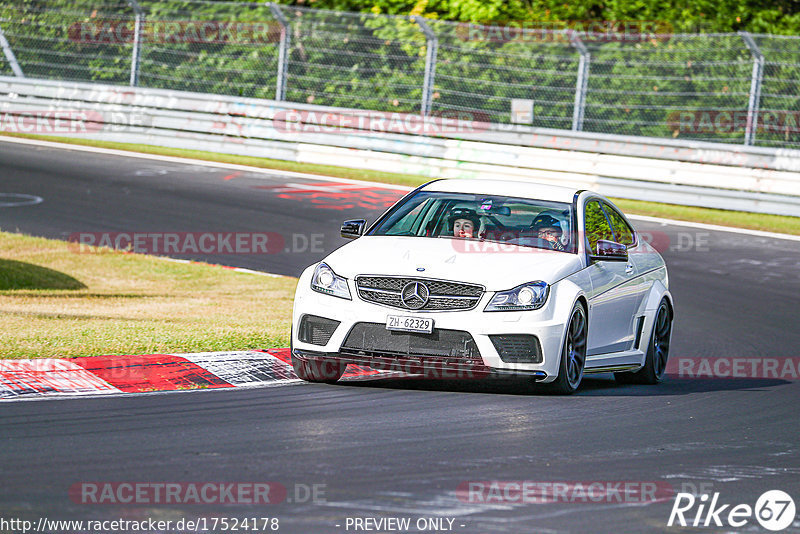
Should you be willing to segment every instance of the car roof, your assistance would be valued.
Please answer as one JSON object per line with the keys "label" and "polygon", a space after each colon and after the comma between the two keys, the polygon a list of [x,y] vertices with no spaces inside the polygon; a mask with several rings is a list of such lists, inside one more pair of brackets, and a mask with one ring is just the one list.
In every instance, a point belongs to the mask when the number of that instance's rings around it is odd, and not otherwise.
{"label": "car roof", "polygon": [[527,181],[478,179],[442,179],[427,184],[421,189],[429,191],[464,193],[508,196],[558,202],[571,203],[577,191],[573,188],[550,185]]}

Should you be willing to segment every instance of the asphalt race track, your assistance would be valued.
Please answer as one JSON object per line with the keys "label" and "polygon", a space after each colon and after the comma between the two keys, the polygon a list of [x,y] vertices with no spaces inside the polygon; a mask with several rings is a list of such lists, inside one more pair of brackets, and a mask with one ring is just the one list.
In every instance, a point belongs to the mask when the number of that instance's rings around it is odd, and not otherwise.
{"label": "asphalt race track", "polygon": [[[763,492],[779,488],[800,503],[800,384],[798,378],[670,378],[659,386],[617,386],[609,375],[586,379],[579,393],[568,398],[543,395],[519,381],[463,381],[377,380],[345,385],[296,384],[283,387],[5,403],[0,408],[0,514],[5,517],[64,519],[279,517],[281,533],[354,532],[346,518],[408,517],[453,519],[452,532],[678,532],[681,528],[667,526],[674,498],[653,502],[514,502],[477,502],[455,491],[468,481],[604,482],[654,482],[678,492],[719,493],[720,503],[754,505]],[[63,239],[80,232],[275,232],[286,245],[274,254],[183,254],[178,256],[294,276],[345,241],[338,236],[339,223],[346,218],[375,218],[399,191],[379,191],[255,173],[0,142],[0,192],[42,197],[40,204],[0,208],[1,229]],[[800,340],[800,242],[639,222],[637,228],[653,235],[667,262],[677,310],[671,357],[796,358]],[[72,484],[87,482],[277,482],[288,489],[287,500],[271,505],[96,505],[75,503],[68,494]],[[746,527],[729,531],[764,531],[753,517]],[[318,499],[309,499],[307,489],[317,484]],[[785,532],[800,532],[798,519]]]}

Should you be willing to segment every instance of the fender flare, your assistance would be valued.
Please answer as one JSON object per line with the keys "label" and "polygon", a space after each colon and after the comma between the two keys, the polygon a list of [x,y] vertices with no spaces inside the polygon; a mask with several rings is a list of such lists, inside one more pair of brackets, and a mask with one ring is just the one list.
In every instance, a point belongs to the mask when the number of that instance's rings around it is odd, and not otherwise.
{"label": "fender flare", "polygon": [[673,319],[674,319],[674,304],[672,295],[660,280],[656,280],[653,284],[645,301],[644,310],[646,312],[651,312],[657,309],[662,299],[666,299]]}
{"label": "fender flare", "polygon": [[571,280],[564,279],[558,282],[557,299],[553,313],[553,318],[564,317],[563,326],[563,330],[561,343],[563,344],[566,333],[569,316],[576,302],[581,302],[585,311],[587,323],[587,336],[588,334],[588,327],[590,320],[590,312],[588,298],[583,289]]}

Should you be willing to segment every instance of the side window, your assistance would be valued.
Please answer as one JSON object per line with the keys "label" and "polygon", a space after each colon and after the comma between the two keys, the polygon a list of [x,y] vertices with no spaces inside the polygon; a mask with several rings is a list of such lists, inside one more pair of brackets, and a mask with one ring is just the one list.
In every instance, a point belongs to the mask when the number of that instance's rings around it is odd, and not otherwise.
{"label": "side window", "polygon": [[632,245],[635,240],[633,230],[616,210],[607,204],[604,204],[605,211],[611,222],[614,232],[617,237],[619,243],[626,245]]}
{"label": "side window", "polygon": [[586,204],[584,221],[585,225],[587,246],[591,255],[596,253],[596,245],[598,240],[614,240],[614,235],[610,227],[598,201],[592,201]]}
{"label": "side window", "polygon": [[410,211],[401,217],[395,224],[390,233],[386,235],[397,235],[410,234],[416,231],[418,227],[418,221],[421,215],[431,204],[431,199],[426,199],[425,201],[419,204]]}

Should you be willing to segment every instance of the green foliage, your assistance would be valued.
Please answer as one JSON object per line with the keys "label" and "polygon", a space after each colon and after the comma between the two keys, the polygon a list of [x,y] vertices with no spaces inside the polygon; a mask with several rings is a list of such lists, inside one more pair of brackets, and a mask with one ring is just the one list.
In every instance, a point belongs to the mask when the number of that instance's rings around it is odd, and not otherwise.
{"label": "green foliage", "polygon": [[[599,21],[662,21],[674,28],[675,32],[703,32],[715,33],[744,31],[789,35],[800,35],[800,4],[794,0],[774,0],[768,3],[758,0],[669,0],[658,2],[643,0],[588,0],[580,2],[566,2],[562,0],[428,0],[425,4],[425,16],[433,15],[442,20],[479,23],[518,21],[570,21],[574,22]],[[285,3],[325,9],[356,11],[375,11],[392,14],[407,14],[420,2],[413,0],[295,0]]]}
{"label": "green foliage", "polygon": [[[72,2],[65,0],[15,0],[0,4],[0,24],[26,76],[57,79],[101,80],[113,83],[122,83],[129,79],[130,65],[130,45],[126,43],[115,43],[102,38],[96,42],[80,42],[82,23],[88,28],[102,16],[110,25],[123,24],[132,19],[131,9],[115,5],[106,20],[102,13],[102,8],[87,2]],[[11,71],[4,67],[3,71]]]}
{"label": "green foliage", "polygon": [[[384,111],[419,112],[427,46],[421,27],[408,15],[423,15],[439,39],[432,107],[434,113],[460,114],[483,121],[510,122],[512,99],[533,100],[535,127],[571,129],[580,54],[565,36],[564,29],[589,30],[591,21],[631,21],[628,34],[583,35],[590,57],[583,130],[599,132],[742,143],[754,59],[737,31],[800,34],[800,6],[793,0],[778,0],[763,8],[753,0],[695,0],[691,3],[616,0],[573,3],[551,0],[296,0],[281,8],[290,25],[286,99],[292,102]],[[266,3],[241,4],[206,1],[138,0],[147,13],[139,72],[139,86],[264,98],[275,97],[281,28]],[[28,77],[97,81],[125,85],[130,77],[131,38],[89,41],[74,38],[75,28],[109,21],[133,31],[134,10],[123,0],[11,0],[0,6],[0,22]],[[757,143],[766,146],[800,146],[800,39],[757,34],[756,40],[766,59],[760,107],[776,126],[757,130]],[[187,28],[206,24],[265,25],[262,34],[236,33],[225,39],[186,39]],[[702,35],[655,36],[654,32],[707,32]],[[0,58],[0,73],[11,74],[8,63]],[[598,22],[594,29],[611,27]]]}

